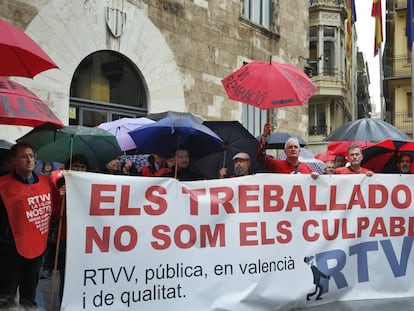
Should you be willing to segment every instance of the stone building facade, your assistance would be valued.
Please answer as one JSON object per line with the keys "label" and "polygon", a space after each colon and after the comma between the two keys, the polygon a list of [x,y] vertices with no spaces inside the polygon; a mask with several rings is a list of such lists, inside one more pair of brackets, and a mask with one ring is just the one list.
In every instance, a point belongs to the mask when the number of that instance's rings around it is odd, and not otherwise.
{"label": "stone building facade", "polygon": [[[305,65],[299,59],[308,57],[309,2],[305,0],[286,1],[276,0],[260,0],[262,4],[269,3],[270,17],[264,26],[246,13],[250,1],[244,0],[18,0],[12,1],[0,0],[0,17],[20,27],[38,43],[58,65],[59,69],[45,71],[32,79],[11,77],[27,87],[44,100],[66,125],[71,123],[71,118],[78,122],[79,107],[86,109],[105,108],[101,114],[104,118],[114,118],[117,107],[127,116],[141,116],[149,113],[168,110],[187,111],[197,114],[208,120],[239,120],[254,134],[259,134],[267,113],[228,99],[221,82],[222,78],[239,68],[243,63],[255,60],[268,61],[270,56],[277,61],[294,64],[301,68]],[[104,96],[97,100],[84,103],[73,93],[74,77],[87,57],[99,51],[112,51],[129,62],[142,84],[142,105],[137,109],[102,103],[112,101]],[[270,112],[274,130],[293,132],[306,139],[308,126],[308,106],[283,108]],[[23,134],[28,129],[2,126],[3,137],[12,140]],[[96,90],[107,92],[108,85],[95,86],[92,82],[88,85]],[[104,112],[109,108],[112,114]]]}

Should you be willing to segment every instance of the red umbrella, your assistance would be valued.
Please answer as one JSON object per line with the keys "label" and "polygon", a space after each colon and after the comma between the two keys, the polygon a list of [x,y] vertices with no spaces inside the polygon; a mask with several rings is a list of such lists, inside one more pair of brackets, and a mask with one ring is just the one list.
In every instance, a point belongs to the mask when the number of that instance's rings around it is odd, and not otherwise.
{"label": "red umbrella", "polygon": [[59,119],[43,101],[34,94],[19,83],[0,77],[0,124],[19,125],[35,127],[44,123],[48,123],[57,127],[63,127],[64,125]]}
{"label": "red umbrella", "polygon": [[330,153],[334,155],[341,154],[347,156],[348,151],[348,147],[355,144],[360,146],[362,150],[363,149],[369,146],[375,144],[370,141],[336,141],[332,142],[328,145],[327,150],[331,152]]}
{"label": "red umbrella", "polygon": [[320,160],[324,162],[326,162],[332,160],[332,161],[335,160],[335,153],[334,155],[331,151],[327,150],[328,151],[321,152],[317,154],[314,156],[315,158]]}
{"label": "red umbrella", "polygon": [[401,153],[409,153],[414,160],[414,141],[400,141],[388,139],[385,139],[362,150],[363,156],[362,166],[371,170],[378,173],[397,173],[398,171],[397,165],[398,157]]}
{"label": "red umbrella", "polygon": [[1,19],[0,20],[0,76],[19,76],[32,78],[39,73],[46,70],[58,67],[37,43],[36,43],[25,33],[17,27]]}
{"label": "red umbrella", "polygon": [[374,144],[370,141],[333,141],[327,146],[327,150],[316,155],[314,157],[324,162],[326,162],[330,160],[335,160],[335,156],[339,154],[341,154],[347,157],[348,151],[348,147],[351,145],[356,144],[360,146],[362,150],[363,149]]}
{"label": "red umbrella", "polygon": [[262,109],[270,109],[291,106],[302,105],[314,94],[319,90],[317,88],[301,69],[289,64],[284,64],[273,61],[269,62],[254,61],[243,66],[233,73],[225,77],[222,81],[222,83],[230,99],[242,102],[256,107]]}

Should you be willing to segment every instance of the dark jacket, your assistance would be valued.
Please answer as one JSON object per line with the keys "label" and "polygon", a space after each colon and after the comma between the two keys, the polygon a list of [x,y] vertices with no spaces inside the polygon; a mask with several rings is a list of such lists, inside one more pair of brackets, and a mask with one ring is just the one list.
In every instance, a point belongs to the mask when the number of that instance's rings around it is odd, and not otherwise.
{"label": "dark jacket", "polygon": [[[203,176],[190,170],[189,168],[184,168],[186,169],[181,169],[177,171],[177,179],[180,181],[188,181],[201,180],[205,179]],[[171,166],[171,171],[160,176],[162,177],[170,177],[174,178],[175,176],[175,166],[173,166],[172,168]]]}

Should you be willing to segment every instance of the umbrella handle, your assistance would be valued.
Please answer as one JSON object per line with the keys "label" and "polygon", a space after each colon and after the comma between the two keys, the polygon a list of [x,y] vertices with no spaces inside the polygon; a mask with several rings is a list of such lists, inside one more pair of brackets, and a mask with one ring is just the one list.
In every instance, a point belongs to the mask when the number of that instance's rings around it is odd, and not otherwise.
{"label": "umbrella handle", "polygon": [[226,167],[226,157],[227,149],[225,149],[224,152],[223,163],[222,167]]}
{"label": "umbrella handle", "polygon": [[174,178],[177,179],[178,172],[177,163],[177,151],[179,147],[179,145],[181,134],[179,133],[177,141],[177,144],[175,154],[175,167]]}
{"label": "umbrella handle", "polygon": [[70,159],[70,166],[69,168],[71,171],[72,167],[72,163],[73,147],[73,135],[71,135],[70,142],[70,157],[69,155]]}

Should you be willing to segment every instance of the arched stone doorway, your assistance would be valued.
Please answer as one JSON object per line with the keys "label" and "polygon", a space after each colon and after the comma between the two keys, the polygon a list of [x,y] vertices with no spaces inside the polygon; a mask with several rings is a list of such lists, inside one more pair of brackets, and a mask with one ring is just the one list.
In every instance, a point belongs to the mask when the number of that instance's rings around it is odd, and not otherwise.
{"label": "arched stone doorway", "polygon": [[148,93],[145,81],[141,73],[134,63],[122,54],[115,51],[106,50],[103,50],[92,53],[82,60],[76,69],[73,76],[70,88],[69,124],[78,125],[95,126],[101,123],[110,121],[125,117],[134,117],[145,116],[148,112]]}

